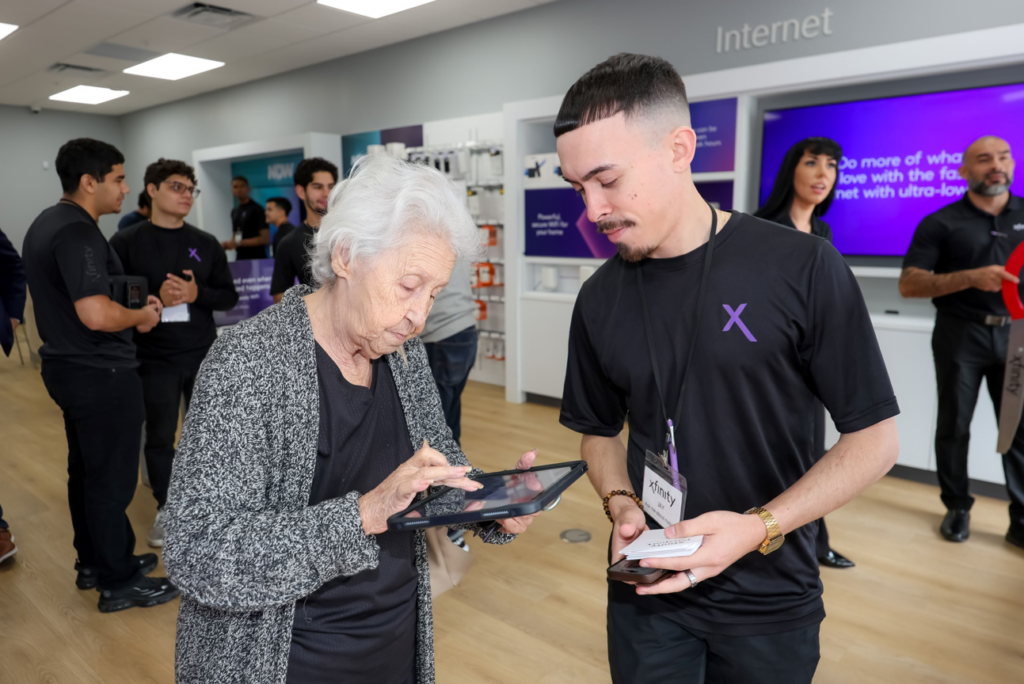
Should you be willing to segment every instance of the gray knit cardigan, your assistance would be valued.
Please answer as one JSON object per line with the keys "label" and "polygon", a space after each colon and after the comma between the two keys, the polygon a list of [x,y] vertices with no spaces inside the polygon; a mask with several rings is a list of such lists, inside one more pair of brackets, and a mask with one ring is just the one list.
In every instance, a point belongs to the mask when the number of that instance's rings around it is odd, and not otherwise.
{"label": "gray knit cardigan", "polygon": [[[334,577],[352,575],[378,566],[378,546],[374,537],[363,534],[356,492],[312,506],[308,505],[316,461],[319,424],[319,397],[314,339],[303,296],[313,291],[300,285],[288,290],[281,303],[226,331],[212,347],[201,369],[175,461],[166,510],[164,561],[170,578],[183,590],[177,628],[176,681],[180,684],[285,684],[295,604]],[[417,338],[405,343],[406,362],[398,353],[388,356],[414,450],[426,439],[454,465],[469,465],[446,425],[424,347]],[[434,683],[432,606],[425,536],[415,531],[418,574],[416,664],[418,684]],[[497,533],[488,542],[505,544],[514,536]]]}

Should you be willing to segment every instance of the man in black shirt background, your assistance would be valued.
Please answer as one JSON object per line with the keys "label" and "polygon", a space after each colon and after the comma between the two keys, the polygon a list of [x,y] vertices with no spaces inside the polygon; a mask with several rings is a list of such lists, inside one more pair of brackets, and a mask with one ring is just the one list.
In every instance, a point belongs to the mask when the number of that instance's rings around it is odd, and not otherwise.
{"label": "man in black shirt background", "polygon": [[[965,152],[959,174],[969,183],[965,197],[922,219],[905,256],[899,286],[903,297],[932,297],[937,312],[932,341],[938,392],[938,407],[935,442],[936,460],[942,500],[948,510],[939,531],[947,541],[964,542],[969,536],[970,511],[974,500],[970,494],[967,468],[970,427],[983,377],[999,418],[1009,332],[1010,316],[1000,293],[1003,281],[1020,282],[1016,276],[1003,268],[1014,248],[1024,240],[1024,201],[1008,192],[1013,182],[1014,162],[1008,142],[998,137],[985,136],[972,143]],[[1024,430],[1018,429],[1010,450],[1002,457],[1010,501],[1010,522],[1006,540],[1024,548]]]}
{"label": "man in black shirt background", "polygon": [[[810,683],[819,658],[819,627],[824,614],[812,523],[850,500],[885,474],[897,459],[896,402],[858,284],[842,257],[826,241],[743,214],[712,210],[695,188],[689,167],[697,146],[683,84],[676,70],[663,59],[623,54],[595,67],[569,89],[556,119],[555,132],[563,176],[583,197],[590,220],[618,247],[619,255],[607,261],[581,288],[573,314],[561,422],[583,435],[581,449],[592,484],[605,501],[612,524],[610,562],[650,523],[634,500],[645,489],[646,453],[677,467],[689,486],[683,521],[666,527],[669,538],[703,535],[703,545],[692,556],[644,561],[640,564],[679,572],[648,587],[609,582],[608,649],[614,683],[680,682]],[[824,457],[815,450],[813,407],[817,396],[829,411],[843,437]],[[627,417],[630,426],[628,450],[619,437]]]}
{"label": "man in black shirt background", "polygon": [[278,254],[280,241],[296,228],[289,221],[289,215],[292,209],[291,201],[284,197],[275,197],[267,200],[266,204],[265,215],[267,224],[275,227],[276,229],[272,238],[272,251],[275,258]]}
{"label": "man in black shirt background", "polygon": [[276,303],[280,302],[285,292],[297,282],[315,287],[308,266],[308,247],[320,224],[321,217],[327,212],[329,195],[337,183],[338,169],[334,164],[322,158],[309,158],[301,161],[296,168],[294,179],[296,193],[305,206],[306,217],[302,225],[291,233],[279,243],[279,249],[275,251],[275,260],[270,292]]}
{"label": "man in black shirt background", "polygon": [[152,219],[116,234],[109,242],[122,262],[126,274],[146,277],[151,292],[158,292],[163,306],[163,322],[149,334],[135,334],[146,413],[145,459],[158,512],[147,539],[151,547],[162,547],[164,534],[162,521],[175,451],[174,442],[182,398],[187,412],[200,365],[216,338],[213,312],[232,309],[238,299],[225,253],[215,237],[185,222],[198,192],[192,167],[181,161],[161,159],[147,167],[144,180],[152,205]]}
{"label": "man in black shirt background", "polygon": [[251,189],[247,177],[237,176],[232,179],[232,194],[240,203],[231,210],[232,232],[232,239],[221,243],[225,250],[236,250],[236,259],[242,260],[267,258],[266,248],[270,243],[270,231],[266,224],[264,209],[250,198]]}
{"label": "man in black shirt background", "polygon": [[76,584],[81,589],[100,587],[99,609],[104,612],[163,603],[178,595],[178,590],[165,579],[144,577],[158,563],[154,553],[134,557],[135,537],[126,513],[138,481],[138,458],[143,412],[142,392],[131,329],[147,334],[158,325],[163,304],[152,294],[142,309],[128,309],[111,299],[111,279],[123,275],[122,263],[101,234],[97,222],[100,215],[119,212],[127,188],[121,153],[110,144],[90,139],[75,139],[65,144],[59,151],[55,165],[64,193],[59,203],[41,213],[26,233],[23,255],[42,347],[42,376],[48,392],[62,410],[69,448],[68,489],[78,573]]}

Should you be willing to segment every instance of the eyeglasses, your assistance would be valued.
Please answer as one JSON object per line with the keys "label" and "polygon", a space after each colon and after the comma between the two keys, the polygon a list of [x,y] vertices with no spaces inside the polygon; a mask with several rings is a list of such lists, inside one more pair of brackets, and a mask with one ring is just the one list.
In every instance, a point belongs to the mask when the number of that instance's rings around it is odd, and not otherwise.
{"label": "eyeglasses", "polygon": [[201,191],[197,187],[188,185],[177,181],[173,181],[168,183],[173,192],[180,194],[189,194],[194,198],[198,197]]}

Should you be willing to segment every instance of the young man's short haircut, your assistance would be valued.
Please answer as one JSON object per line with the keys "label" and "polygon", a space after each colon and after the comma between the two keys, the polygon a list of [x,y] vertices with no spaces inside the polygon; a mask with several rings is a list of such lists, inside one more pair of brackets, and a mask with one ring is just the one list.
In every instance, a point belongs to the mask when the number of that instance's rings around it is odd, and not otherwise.
{"label": "young man's short haircut", "polygon": [[180,175],[190,180],[194,186],[197,182],[194,173],[194,168],[182,161],[160,158],[157,162],[150,164],[147,168],[144,177],[144,185],[154,184],[159,188],[160,184],[173,175]]}
{"label": "young man's short haircut", "polygon": [[620,53],[593,68],[574,83],[564,98],[554,125],[554,132],[557,137],[594,122],[614,116],[621,112],[630,119],[662,109],[679,111],[681,125],[689,125],[689,108],[684,83],[675,68],[663,58],[625,53]]}
{"label": "young man's short haircut", "polygon": [[304,159],[297,165],[294,175],[294,185],[306,188],[313,180],[314,174],[318,172],[325,171],[331,173],[334,182],[338,182],[338,168],[332,163],[322,158],[316,157]]}
{"label": "young man's short haircut", "polygon": [[274,197],[266,200],[267,204],[272,202],[283,210],[286,215],[291,213],[292,208],[292,204],[290,200],[284,197]]}
{"label": "young man's short haircut", "polygon": [[138,200],[138,209],[149,209],[152,205],[152,201],[146,189],[144,189],[139,193]]}
{"label": "young man's short haircut", "polygon": [[79,189],[81,177],[86,174],[92,177],[101,184],[106,176],[110,173],[115,165],[124,164],[124,157],[118,149],[108,143],[89,138],[81,138],[68,141],[59,149],[55,165],[64,193],[74,193]]}
{"label": "young man's short haircut", "polygon": [[232,182],[236,181],[240,181],[242,182],[247,186],[249,186],[249,183],[248,178],[242,175],[237,175],[232,178]]}

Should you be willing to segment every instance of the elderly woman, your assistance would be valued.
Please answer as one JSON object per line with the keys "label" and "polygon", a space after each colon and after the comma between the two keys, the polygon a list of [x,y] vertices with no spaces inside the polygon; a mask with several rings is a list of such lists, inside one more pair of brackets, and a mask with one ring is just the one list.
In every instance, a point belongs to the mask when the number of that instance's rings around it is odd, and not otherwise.
{"label": "elderly woman", "polygon": [[[435,297],[445,286],[456,260],[471,258],[477,249],[477,231],[456,188],[436,170],[374,155],[358,163],[350,178],[335,188],[312,249],[311,269],[320,289],[295,286],[279,304],[222,334],[202,366],[176,460],[167,507],[165,561],[170,578],[183,590],[177,635],[176,682],[431,684],[434,680],[431,592],[424,533],[388,532],[386,520],[431,486],[445,485],[471,491],[480,485],[466,477],[471,469],[447,427],[423,345],[418,338]],[[485,536],[489,543],[507,543],[532,520],[507,519]],[[516,465],[530,468],[536,455],[530,451]]]}

